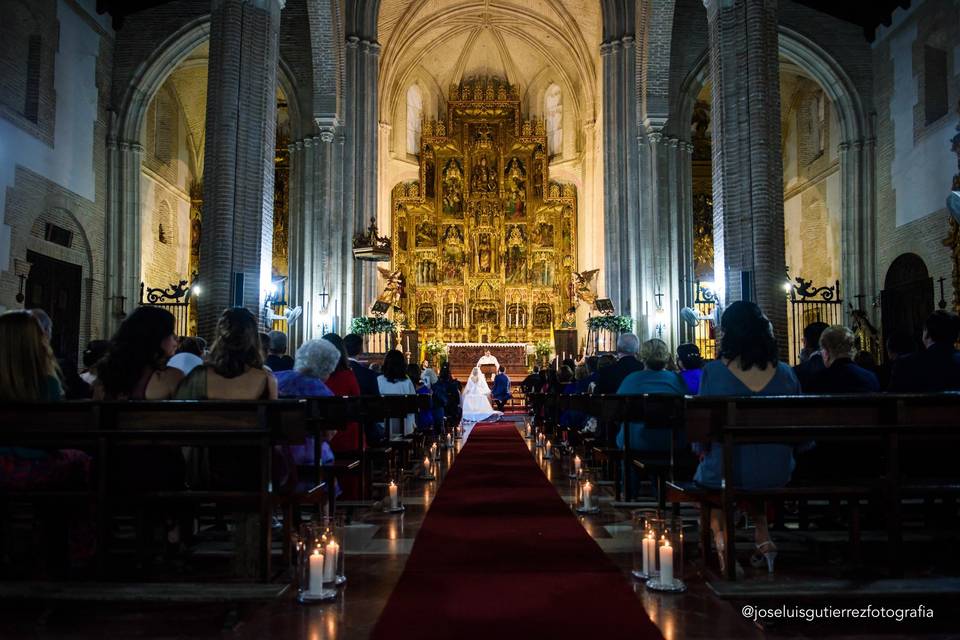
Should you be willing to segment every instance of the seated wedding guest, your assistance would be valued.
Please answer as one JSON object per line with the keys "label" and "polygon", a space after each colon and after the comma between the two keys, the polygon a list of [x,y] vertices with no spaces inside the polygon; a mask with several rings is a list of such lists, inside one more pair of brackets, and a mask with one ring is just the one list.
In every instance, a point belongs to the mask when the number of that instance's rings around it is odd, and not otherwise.
{"label": "seated wedding guest", "polygon": [[677,346],[677,360],[679,367],[679,372],[685,383],[688,389],[690,394],[696,395],[698,393],[704,361],[696,344],[686,343]]}
{"label": "seated wedding guest", "polygon": [[[413,395],[417,393],[413,383],[408,376],[405,358],[402,352],[394,349],[389,351],[384,358],[381,374],[378,378],[379,391],[381,395]],[[415,415],[411,412],[403,420],[401,425],[400,419],[390,419],[385,431],[388,438],[399,438],[413,433],[415,428]]]}
{"label": "seated wedding guest", "polygon": [[886,358],[880,370],[879,377],[882,389],[887,390],[889,386],[893,368],[898,360],[916,352],[916,344],[913,338],[909,333],[899,330],[893,330],[886,339],[884,346]]}
{"label": "seated wedding guest", "polygon": [[[327,333],[322,338],[332,344],[340,353],[340,357],[334,370],[327,379],[326,383],[335,396],[344,396],[355,397],[361,395],[359,383],[351,367],[344,343],[340,336],[334,333]],[[351,422],[343,429],[337,432],[330,442],[331,446],[335,452],[357,451],[359,447],[366,448],[367,444],[365,440],[361,441],[361,429],[359,423]]]}
{"label": "seated wedding guest", "polygon": [[[644,365],[644,369],[628,374],[617,390],[618,395],[658,394],[669,395],[687,395],[689,390],[682,377],[668,368],[672,363],[671,353],[667,344],[660,339],[652,339],[643,343],[640,350],[640,359]],[[671,431],[667,429],[647,429],[644,422],[630,423],[630,445],[632,450],[651,451],[669,451],[671,444]],[[616,438],[618,448],[624,449],[624,431],[622,426]]]}
{"label": "seated wedding guest", "polygon": [[799,355],[799,364],[794,367],[794,372],[802,387],[806,386],[813,376],[824,369],[823,359],[819,351],[820,334],[829,326],[824,322],[819,322],[808,323],[803,332],[803,346]]}
{"label": "seated wedding guest", "polygon": [[[171,313],[159,307],[140,306],[125,318],[112,338],[108,352],[97,365],[97,378],[94,388],[94,400],[166,400],[173,397],[184,377],[181,370],[168,366],[168,361],[175,353],[178,343],[175,333],[175,318]],[[114,456],[112,485],[140,490],[182,489],[185,483],[187,468],[182,448],[169,446],[149,447],[120,447],[121,454]],[[169,545],[179,545],[182,528],[177,521],[185,514],[165,513],[167,533],[166,540]]]}
{"label": "seated wedding guest", "polygon": [[638,337],[632,333],[623,333],[617,337],[617,362],[598,371],[595,393],[602,394],[612,394],[616,393],[622,382],[628,375],[643,368],[643,364],[636,358],[640,345]]}
{"label": "seated wedding guest", "polygon": [[142,306],[137,308],[123,321],[111,340],[109,349],[97,366],[97,379],[94,389],[94,398],[110,400],[164,400],[172,397],[184,376],[181,370],[167,366],[169,360],[175,353],[178,343],[175,333],[175,318],[171,313],[159,307]]}
{"label": "seated wedding guest", "polygon": [[273,372],[292,370],[294,364],[294,359],[287,355],[288,343],[287,335],[283,332],[278,330],[274,330],[267,333],[269,341],[268,354],[265,363]]}
{"label": "seated wedding guest", "polygon": [[924,348],[917,353],[897,359],[893,368],[889,390],[893,392],[936,392],[954,390],[960,390],[960,353],[954,347],[960,333],[960,320],[956,315],[943,310],[939,310],[932,313],[925,322],[922,339]]}
{"label": "seated wedding guest", "polygon": [[54,353],[55,360],[57,364],[57,375],[63,388],[65,399],[71,400],[76,399],[89,399],[92,394],[92,388],[81,377],[75,353],[60,353],[58,345],[54,342],[53,329],[53,321],[43,308],[33,308],[29,311],[39,324]]}
{"label": "seated wedding guest", "polygon": [[195,367],[203,364],[204,342],[201,338],[195,337],[187,336],[181,338],[176,354],[169,359],[167,366],[179,369],[187,376]]}
{"label": "seated wedding guest", "polygon": [[807,385],[802,389],[806,393],[832,394],[837,393],[867,393],[880,391],[879,382],[875,374],[855,364],[852,359],[855,351],[855,336],[849,328],[839,325],[827,326],[820,336],[820,351],[825,368],[811,377]]}
{"label": "seated wedding guest", "polygon": [[374,396],[379,395],[379,389],[377,381],[378,375],[372,368],[356,359],[362,352],[363,345],[361,335],[351,333],[346,335],[343,339],[343,343],[349,359],[350,367],[356,377],[362,395],[370,395]]}
{"label": "seated wedding guest", "polygon": [[[344,336],[343,341],[344,347],[348,356],[350,369],[354,374],[360,389],[360,394],[364,396],[379,396],[378,373],[356,358],[363,352],[363,341],[360,335],[352,333]],[[374,420],[363,425],[367,445],[375,445],[383,439],[384,435],[381,429],[381,425]]]}
{"label": "seated wedding guest", "polygon": [[501,365],[496,376],[494,378],[493,385],[491,389],[491,395],[494,405],[497,410],[502,411],[505,405],[512,397],[510,390],[510,379],[505,372],[505,367]]}
{"label": "seated wedding guest", "polygon": [[[320,339],[306,341],[297,351],[293,369],[275,373],[279,398],[290,398],[329,397],[335,395],[325,383],[340,361],[341,353],[330,341]],[[291,447],[292,458],[296,464],[309,465],[314,464],[315,456],[315,444],[313,436],[306,436],[304,445],[295,445]],[[332,462],[333,456],[331,451],[330,456]]]}
{"label": "seated wedding guest", "polygon": [[432,387],[437,382],[438,378],[437,372],[432,367],[429,361],[425,359],[422,363],[421,368],[421,378],[427,386]]}
{"label": "seated wedding guest", "polygon": [[[25,311],[8,311],[0,315],[0,401],[58,401],[63,399],[63,391],[57,374],[57,363],[47,338],[35,316]],[[47,488],[75,488],[87,485],[92,457],[82,451],[69,449],[49,450],[15,446],[0,446],[0,491]],[[63,563],[69,560],[61,553],[70,548],[70,561],[89,559],[93,552],[93,547],[76,544],[91,534],[89,513],[74,512],[70,504],[57,503],[50,513],[41,505],[38,517],[48,526],[40,527],[43,533],[42,550],[62,556]],[[29,424],[29,412],[23,412],[24,421]]]}
{"label": "seated wedding guest", "polygon": [[543,383],[539,366],[534,366],[530,374],[521,382],[520,387],[524,393],[530,393],[539,390]]}
{"label": "seated wedding guest", "polygon": [[[418,395],[423,395],[432,396],[431,388],[423,378],[423,374],[419,366],[414,363],[410,363],[407,367],[407,374],[409,378],[414,385]],[[431,407],[420,409],[415,417],[417,429],[422,432],[433,432],[434,428],[432,404],[431,399]]]}
{"label": "seated wedding guest", "polygon": [[596,383],[597,377],[597,373],[599,366],[599,358],[596,356],[590,356],[584,359],[583,364],[578,366],[578,370],[581,366],[583,369],[582,376],[579,370],[575,372],[575,377],[577,381],[577,388],[576,393],[592,393]]}
{"label": "seated wedding guest", "polygon": [[[721,319],[718,359],[707,363],[703,368],[699,396],[791,395],[800,393],[800,385],[791,368],[778,360],[778,349],[771,323],[756,304],[748,301],[736,301],[726,308]],[[733,455],[734,466],[731,477],[735,486],[751,489],[782,487],[789,482],[794,466],[792,446],[776,444],[746,444],[736,446]],[[764,505],[750,504],[747,509],[754,516],[756,547],[750,564],[758,568],[765,566],[772,573],[777,550],[770,537]],[[698,484],[711,488],[721,488],[723,458],[722,445],[716,442],[699,451],[702,457],[694,478]],[[724,559],[723,518],[719,510],[712,510],[711,523],[719,556]]]}
{"label": "seated wedding guest", "polygon": [[[258,329],[258,320],[248,309],[238,307],[225,309],[218,320],[215,330],[215,338],[206,364],[196,367],[182,382],[175,395],[177,400],[272,400],[278,397],[277,382],[273,374],[263,367],[264,352]],[[260,463],[258,451],[212,447],[208,451],[210,484],[215,489],[249,489],[256,486],[258,474],[251,474],[249,470],[258,468]],[[235,513],[234,541],[238,551],[234,559],[236,573],[242,576],[255,575],[257,565],[259,538],[258,519],[250,514]],[[275,448],[273,458],[273,480],[275,488],[282,488],[295,478],[295,469],[291,460],[284,456],[282,448]]]}
{"label": "seated wedding guest", "polygon": [[460,408],[460,399],[461,383],[452,377],[448,363],[444,362],[440,370],[438,378],[438,386],[445,389],[446,396],[443,409],[444,417],[447,422],[455,424],[459,421],[461,413]]}
{"label": "seated wedding guest", "polygon": [[92,397],[93,387],[96,380],[96,366],[109,350],[110,344],[109,340],[91,340],[88,344],[82,355],[82,360],[83,368],[80,372],[80,377],[90,387],[89,394],[85,397]]}
{"label": "seated wedding guest", "polygon": [[[276,399],[278,395],[276,378],[264,368],[260,337],[257,328],[257,318],[247,309],[238,307],[225,309],[219,318],[215,331],[215,339],[206,364],[196,367],[182,382],[175,394],[175,399],[188,400],[239,400]],[[241,465],[234,463],[226,453],[221,452],[216,457],[222,458],[220,468],[216,476],[228,477],[240,471]],[[210,451],[212,467],[215,452]]]}
{"label": "seated wedding guest", "polygon": [[258,332],[262,360],[264,369],[272,372],[272,369],[265,363],[269,355],[270,343],[270,337],[268,333],[264,332]]}

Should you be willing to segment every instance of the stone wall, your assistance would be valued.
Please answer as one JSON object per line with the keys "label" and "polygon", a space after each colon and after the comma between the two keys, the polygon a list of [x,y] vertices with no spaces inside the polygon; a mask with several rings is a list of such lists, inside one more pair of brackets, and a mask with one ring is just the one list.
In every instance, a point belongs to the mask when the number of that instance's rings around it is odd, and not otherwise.
{"label": "stone wall", "polygon": [[[949,149],[957,118],[956,107],[960,94],[960,5],[957,0],[914,2],[909,10],[897,9],[890,27],[881,27],[873,49],[877,137],[877,273],[881,289],[884,276],[895,258],[904,253],[915,253],[923,259],[932,277],[950,279],[952,268],[951,252],[942,244],[949,231],[945,202],[957,161]],[[924,45],[948,47],[948,113],[928,125],[924,117]]]}
{"label": "stone wall", "polygon": [[[28,130],[7,111],[0,111],[0,136],[11,153],[0,154],[0,209],[3,223],[0,227],[0,309],[20,308],[15,298],[19,288],[16,263],[25,260],[27,250],[82,266],[80,341],[81,349],[88,339],[103,336],[104,306],[103,293],[104,218],[106,194],[105,148],[113,51],[113,35],[107,19],[95,13],[95,3],[91,1],[68,2],[61,0],[53,4],[56,13],[45,17],[59,34],[53,53],[54,68],[48,71],[54,80],[53,93],[56,97],[49,123],[49,133]],[[45,240],[43,232],[47,221],[74,232],[71,247],[64,247]]]}

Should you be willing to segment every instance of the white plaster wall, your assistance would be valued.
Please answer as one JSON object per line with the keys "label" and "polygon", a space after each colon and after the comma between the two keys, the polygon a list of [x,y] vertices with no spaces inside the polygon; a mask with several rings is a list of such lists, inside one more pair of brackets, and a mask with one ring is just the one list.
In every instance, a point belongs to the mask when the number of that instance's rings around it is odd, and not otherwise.
{"label": "white plaster wall", "polygon": [[[5,209],[6,189],[14,186],[16,166],[20,165],[91,201],[95,198],[93,143],[98,99],[95,71],[101,36],[64,0],[59,0],[57,9],[60,31],[59,47],[55,59],[56,116],[53,148],[0,117],[0,215]],[[10,254],[11,228],[6,223],[0,223],[0,270],[7,271],[12,269]],[[80,7],[112,33],[112,29],[96,15],[94,0],[79,0]]]}
{"label": "white plaster wall", "polygon": [[[913,22],[896,31],[890,38],[890,56],[894,72],[894,88],[890,103],[891,120],[894,124],[894,140],[895,148],[891,171],[896,200],[896,227],[921,219],[945,208],[947,190],[955,170],[955,159],[950,150],[950,140],[955,132],[956,117],[944,118],[936,127],[927,127],[920,139],[914,141],[914,106],[918,101],[919,80],[913,73],[913,44],[917,36],[917,24]],[[960,62],[960,43],[954,49],[954,59]],[[960,64],[954,64],[954,70],[960,70]]]}

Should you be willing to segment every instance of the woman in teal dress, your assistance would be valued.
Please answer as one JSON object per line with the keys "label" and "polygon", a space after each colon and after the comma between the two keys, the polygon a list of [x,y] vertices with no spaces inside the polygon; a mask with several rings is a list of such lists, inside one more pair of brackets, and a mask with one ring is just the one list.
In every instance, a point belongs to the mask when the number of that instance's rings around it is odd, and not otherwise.
{"label": "woman in teal dress", "polygon": [[[704,365],[699,392],[700,396],[739,396],[800,394],[800,385],[791,368],[778,360],[777,342],[770,322],[756,304],[739,300],[728,307],[722,317],[718,360]],[[732,481],[734,486],[747,489],[775,488],[784,486],[789,482],[794,466],[792,447],[785,444],[747,444],[736,446],[733,455]],[[756,550],[751,562],[758,568],[765,565],[772,573],[777,551],[770,537],[763,505],[747,505],[756,525]],[[694,477],[696,483],[711,488],[720,488],[723,469],[723,451],[719,442],[698,448],[702,458]],[[723,559],[723,520],[719,511],[713,510],[711,520],[719,555]]]}

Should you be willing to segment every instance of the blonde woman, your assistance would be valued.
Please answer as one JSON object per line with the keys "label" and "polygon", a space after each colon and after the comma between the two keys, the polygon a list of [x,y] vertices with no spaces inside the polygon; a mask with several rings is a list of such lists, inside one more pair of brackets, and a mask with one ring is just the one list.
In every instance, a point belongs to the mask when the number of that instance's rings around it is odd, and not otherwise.
{"label": "blonde woman", "polygon": [[25,401],[53,401],[62,399],[63,391],[58,375],[58,368],[50,345],[36,318],[28,311],[10,311],[0,315],[0,400]]}

